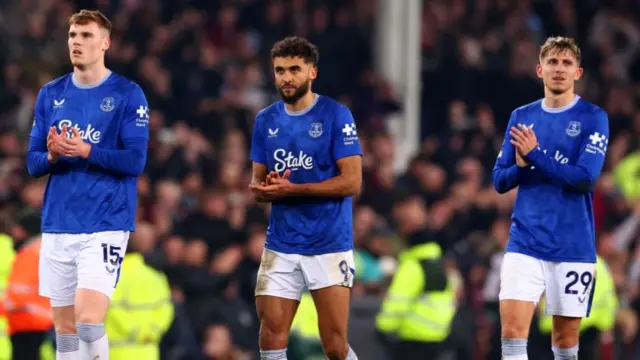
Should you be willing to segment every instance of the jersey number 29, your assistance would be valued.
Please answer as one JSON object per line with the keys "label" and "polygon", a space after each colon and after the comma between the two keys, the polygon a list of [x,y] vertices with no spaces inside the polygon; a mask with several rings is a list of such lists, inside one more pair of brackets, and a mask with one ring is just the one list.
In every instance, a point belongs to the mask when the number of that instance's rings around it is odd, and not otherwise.
{"label": "jersey number 29", "polygon": [[570,271],[566,274],[566,278],[571,278],[570,282],[566,285],[565,290],[565,294],[570,294],[574,295],[578,294],[578,290],[574,290],[573,288],[579,281],[584,287],[583,294],[585,294],[589,288],[590,285],[593,279],[593,275],[588,271],[586,271],[581,274],[575,271]]}

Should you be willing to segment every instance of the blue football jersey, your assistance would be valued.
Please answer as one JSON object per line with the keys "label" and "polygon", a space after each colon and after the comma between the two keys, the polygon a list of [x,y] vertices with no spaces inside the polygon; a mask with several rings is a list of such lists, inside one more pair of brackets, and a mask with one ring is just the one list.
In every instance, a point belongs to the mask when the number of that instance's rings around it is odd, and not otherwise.
{"label": "blue football jersey", "polygon": [[[137,202],[137,178],[144,169],[149,135],[149,111],[147,101],[140,87],[135,83],[110,71],[103,80],[93,85],[76,84],[71,73],[46,84],[40,91],[35,106],[35,113],[27,160],[28,171],[35,177],[49,174],[42,211],[42,231],[46,233],[90,233],[119,230],[134,231]],[[60,133],[65,125],[68,129],[67,136],[72,137],[72,128],[77,129],[83,140],[92,146],[88,159],[61,156],[54,164],[48,163],[46,141],[50,127],[55,127]]]}
{"label": "blue football jersey", "polygon": [[[349,109],[345,106],[328,97],[316,95],[314,102],[308,109],[296,113],[287,111],[282,101],[275,103],[259,112],[254,125],[250,156],[252,161],[266,165],[268,171],[278,171],[281,175],[287,169],[291,170],[290,181],[294,183],[318,183],[339,175],[337,160],[349,156],[362,155],[354,119]],[[352,198],[291,197],[272,202],[272,206],[267,235],[266,248],[274,251],[293,254],[314,255],[346,251],[353,248]]]}
{"label": "blue football jersey", "polygon": [[[497,192],[504,193],[517,186],[518,191],[513,214],[507,251],[521,253],[543,260],[558,262],[596,262],[595,231],[593,204],[593,189],[603,167],[608,144],[609,130],[607,114],[600,108],[576,96],[573,102],[562,108],[546,108],[541,100],[516,109],[511,115],[504,141],[493,171],[493,181]],[[521,168],[516,165],[515,148],[510,142],[509,129],[521,123],[534,130],[540,146],[527,155],[525,159],[530,166]]]}

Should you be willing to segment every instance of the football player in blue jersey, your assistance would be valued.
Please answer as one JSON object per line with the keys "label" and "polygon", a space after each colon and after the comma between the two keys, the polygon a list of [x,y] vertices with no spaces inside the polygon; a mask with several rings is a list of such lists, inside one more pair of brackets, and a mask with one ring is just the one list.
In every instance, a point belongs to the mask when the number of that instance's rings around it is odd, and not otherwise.
{"label": "football player in blue jersey", "polygon": [[35,103],[34,120],[26,162],[29,173],[34,177],[49,176],[44,197],[42,213],[42,243],[39,267],[39,294],[50,299],[56,333],[58,360],[80,360],[109,359],[109,347],[103,323],[111,297],[120,276],[120,266],[126,249],[130,231],[134,231],[137,195],[137,178],[145,168],[149,127],[149,111],[145,96],[137,84],[108,70],[105,66],[104,57],[109,46],[111,25],[108,19],[98,11],[83,10],[69,18],[68,44],[73,71],[43,86]]}
{"label": "football player in blue jersey", "polygon": [[261,323],[259,341],[262,359],[286,359],[286,350],[290,328],[303,291],[310,290],[318,312],[321,341],[327,358],[333,360],[358,359],[347,341],[350,290],[354,277],[352,197],[360,192],[362,177],[362,153],[354,120],[348,108],[332,99],[312,92],[311,85],[317,76],[318,48],[301,37],[289,37],[275,44],[271,52],[276,87],[282,99],[257,113],[253,132],[250,156],[253,163],[253,178],[250,187],[258,201],[269,201],[272,205],[266,243],[258,275],[255,293],[257,310]]}
{"label": "football player in blue jersey", "polygon": [[509,239],[501,272],[500,308],[502,332],[502,352],[504,360],[526,360],[528,335],[534,309],[544,291],[547,301],[547,314],[553,315],[552,350],[555,359],[577,359],[580,320],[589,315],[596,280],[595,267],[596,260],[595,231],[593,208],[593,189],[604,164],[609,134],[608,116],[602,109],[575,95],[574,84],[582,75],[580,49],[572,38],[552,37],[541,47],[536,73],[544,82],[544,98],[519,108],[512,112],[505,138],[493,171],[493,183],[498,193],[505,193],[518,186]]}

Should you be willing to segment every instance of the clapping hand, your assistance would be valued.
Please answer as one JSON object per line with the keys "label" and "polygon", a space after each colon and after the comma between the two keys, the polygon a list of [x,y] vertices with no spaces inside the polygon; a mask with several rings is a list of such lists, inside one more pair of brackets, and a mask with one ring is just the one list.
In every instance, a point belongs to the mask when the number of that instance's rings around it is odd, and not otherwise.
{"label": "clapping hand", "polygon": [[64,137],[61,142],[60,147],[62,150],[62,154],[68,157],[75,157],[88,158],[91,150],[91,145],[83,141],[82,137],[79,132],[77,128],[73,127],[72,132],[73,136],[69,138],[70,137]]}
{"label": "clapping hand", "polygon": [[292,185],[288,179],[291,173],[291,170],[285,170],[282,176],[276,171],[271,171],[267,176],[265,182],[258,185],[256,184],[250,184],[249,187],[258,197],[270,201],[279,199],[287,195]]}
{"label": "clapping hand", "polygon": [[47,135],[47,140],[48,160],[53,163],[55,163],[63,153],[61,145],[67,135],[67,127],[68,126],[64,125],[60,134],[59,134],[54,126],[51,127],[49,132]]}
{"label": "clapping hand", "polygon": [[[522,159],[521,163],[525,163],[524,158],[533,150],[538,146],[538,143],[534,130],[522,124],[518,124],[518,127],[511,127],[510,134],[513,139],[510,140],[511,144],[515,146],[516,150],[520,155]],[[516,162],[518,159],[516,156]]]}
{"label": "clapping hand", "polygon": [[515,153],[516,162],[517,166],[523,168],[528,166],[530,165],[526,162],[518,150]]}

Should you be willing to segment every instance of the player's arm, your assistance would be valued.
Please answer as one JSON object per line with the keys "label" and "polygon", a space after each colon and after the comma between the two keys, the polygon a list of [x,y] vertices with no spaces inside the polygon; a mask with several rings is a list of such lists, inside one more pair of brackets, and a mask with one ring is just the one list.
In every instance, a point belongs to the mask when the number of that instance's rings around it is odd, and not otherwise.
{"label": "player's arm", "polygon": [[361,191],[362,181],[362,150],[357,133],[355,121],[349,109],[345,105],[340,105],[337,109],[331,135],[331,146],[333,158],[335,159],[339,170],[339,175],[318,183],[293,184],[289,195],[296,196],[342,197],[355,196]]}
{"label": "player's arm", "polygon": [[[267,166],[261,163],[253,161],[252,166],[252,178],[251,185],[263,186],[266,184],[267,170]],[[257,202],[269,202],[272,200],[263,193],[256,191],[253,192],[254,198]]]}
{"label": "player's arm", "polygon": [[[266,179],[268,171],[265,144],[265,139],[263,129],[263,125],[261,113],[259,113],[256,117],[254,124],[252,135],[252,139],[250,153],[250,158],[252,161],[252,178],[251,185],[260,186],[264,186],[266,183]],[[266,196],[263,192],[257,191],[253,191],[254,199],[259,202],[269,202],[271,199]]]}
{"label": "player's arm", "polygon": [[56,167],[55,163],[49,153],[47,147],[47,135],[49,130],[46,120],[45,106],[46,90],[44,87],[38,94],[34,111],[34,120],[30,136],[28,151],[26,157],[26,161],[27,169],[30,175],[37,178],[46,175],[53,171]]}
{"label": "player's arm", "polygon": [[353,155],[337,160],[337,165],[339,169],[339,175],[318,183],[312,183],[292,184],[291,188],[288,195],[293,196],[307,196],[330,197],[345,197],[357,195],[361,191],[362,177],[362,159],[361,155]]}
{"label": "player's arm", "polygon": [[593,123],[591,130],[583,136],[583,141],[580,148],[580,154],[578,160],[575,165],[562,164],[545,154],[537,146],[525,156],[526,160],[539,169],[548,177],[580,191],[588,192],[592,190],[602,170],[604,164],[609,136],[609,126],[608,117],[604,111],[600,111],[592,115]]}
{"label": "player's arm", "polygon": [[512,112],[507,128],[503,143],[492,172],[492,180],[494,187],[498,193],[503,194],[518,186],[522,177],[526,170],[525,168],[520,167],[516,164],[515,153],[515,147],[510,143],[511,137],[508,130],[517,123],[517,110]]}
{"label": "player's arm", "polygon": [[87,159],[90,164],[121,175],[137,177],[142,173],[146,164],[149,134],[149,113],[147,101],[141,89],[136,85],[130,95],[120,123],[120,138],[123,148],[121,149],[108,149],[97,146],[91,146]]}

